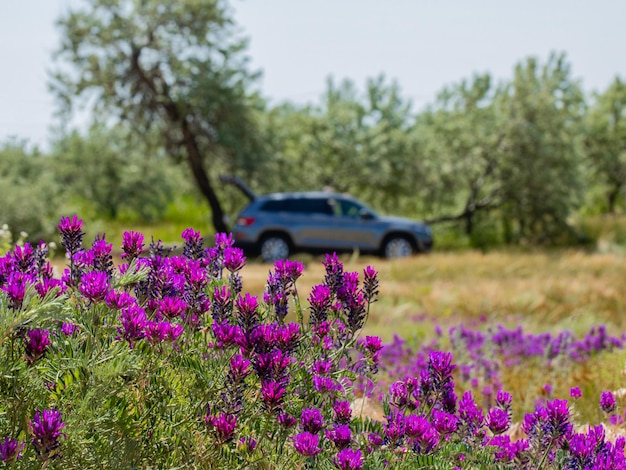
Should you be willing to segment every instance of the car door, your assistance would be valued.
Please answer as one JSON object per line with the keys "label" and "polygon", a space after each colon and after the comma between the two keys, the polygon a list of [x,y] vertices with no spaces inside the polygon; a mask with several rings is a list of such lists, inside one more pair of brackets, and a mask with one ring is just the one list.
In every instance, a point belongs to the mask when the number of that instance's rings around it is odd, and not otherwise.
{"label": "car door", "polygon": [[[376,220],[374,216],[362,205],[357,202],[350,199],[339,198],[335,198],[330,202],[333,209],[334,216],[333,227],[333,239],[337,246],[346,249],[351,249],[358,248],[362,250],[373,250],[378,248],[378,243],[379,237]],[[370,213],[373,217],[367,217],[366,213]]]}
{"label": "car door", "polygon": [[334,237],[333,233],[334,227],[334,218],[331,206],[329,205],[328,198],[323,197],[311,198],[313,197],[291,198],[287,203],[287,210],[289,213],[289,228],[292,235],[293,241],[297,246],[304,247],[322,249],[334,248]]}

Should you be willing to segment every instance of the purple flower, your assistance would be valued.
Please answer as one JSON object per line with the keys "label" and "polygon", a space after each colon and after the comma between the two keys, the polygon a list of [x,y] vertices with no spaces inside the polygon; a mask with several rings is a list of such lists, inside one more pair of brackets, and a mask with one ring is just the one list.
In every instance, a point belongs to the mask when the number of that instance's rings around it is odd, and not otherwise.
{"label": "purple flower", "polygon": [[364,270],[363,292],[368,303],[376,301],[378,297],[379,291],[378,273],[374,268],[368,265]]}
{"label": "purple flower", "polygon": [[136,305],[132,305],[122,309],[120,315],[119,319],[122,325],[121,327],[118,327],[118,331],[129,344],[131,348],[134,346],[134,342],[144,337],[145,335],[145,328],[148,321],[144,309]]}
{"label": "purple flower", "polygon": [[195,230],[191,228],[187,228],[182,232],[181,236],[185,241],[185,245],[183,249],[183,257],[190,259],[197,260],[201,258],[203,254],[203,250],[204,238],[200,236],[200,232]]}
{"label": "purple flower", "polygon": [[105,302],[108,307],[118,310],[136,304],[136,299],[127,292],[119,292],[119,293],[114,290],[110,290],[107,294],[105,298]]}
{"label": "purple flower", "polygon": [[324,419],[320,410],[316,408],[307,408],[302,411],[301,418],[301,425],[303,430],[310,433],[315,434],[319,432],[323,428],[324,424]]}
{"label": "purple flower", "polygon": [[317,392],[322,394],[330,392],[341,392],[342,388],[341,384],[337,381],[329,377],[314,375],[312,380],[314,388]]}
{"label": "purple flower", "polygon": [[284,396],[286,392],[286,387],[283,381],[269,380],[263,382],[261,388],[261,392],[262,398],[266,407],[271,411],[277,409],[282,403]]}
{"label": "purple flower", "polygon": [[27,285],[32,283],[36,280],[32,276],[17,272],[11,272],[6,280],[6,284],[1,287],[7,294],[10,308],[18,310],[17,309],[21,308],[25,296]]}
{"label": "purple flower", "polygon": [[613,393],[609,391],[602,391],[600,399],[600,407],[604,413],[608,414],[612,414],[616,408],[616,401],[615,397]]}
{"label": "purple flower", "polygon": [[547,402],[546,407],[548,428],[547,426],[547,431],[553,440],[556,440],[567,435],[572,429],[572,425],[569,420],[569,412],[567,400],[561,400],[555,399],[555,400]]}
{"label": "purple flower", "polygon": [[167,296],[157,300],[158,307],[157,308],[157,313],[162,316],[169,319],[180,317],[187,311],[188,305],[184,300],[178,297],[171,297]]}
{"label": "purple flower", "polygon": [[211,416],[204,420],[214,428],[216,434],[218,443],[223,444],[232,440],[237,426],[237,416],[225,413],[221,413],[216,416]]}
{"label": "purple flower", "polygon": [[442,411],[437,410],[433,411],[431,421],[434,428],[441,434],[446,435],[451,434],[457,430],[458,426],[458,421],[457,417],[453,414]]}
{"label": "purple flower", "polygon": [[242,355],[238,354],[233,356],[230,360],[230,365],[232,377],[235,382],[240,382],[251,373],[250,360],[245,359]]}
{"label": "purple flower", "polygon": [[75,215],[71,217],[61,217],[59,226],[57,226],[61,234],[62,245],[71,256],[80,251],[82,245],[82,241],[85,234],[83,230],[83,221]]}
{"label": "purple flower", "polygon": [[349,448],[345,448],[340,451],[336,456],[334,462],[336,467],[340,470],[361,470],[363,466],[363,460],[362,455],[360,449],[353,450]]}
{"label": "purple flower", "polygon": [[431,424],[425,416],[410,415],[405,418],[405,434],[409,437],[413,439],[418,439],[426,432],[431,428]]}
{"label": "purple flower", "polygon": [[319,437],[315,434],[310,433],[305,431],[298,434],[293,437],[294,447],[297,452],[306,457],[313,457],[317,455],[321,452],[321,448],[319,446]]}
{"label": "purple flower", "polygon": [[260,322],[260,315],[258,311],[258,296],[251,296],[248,292],[244,296],[238,295],[235,301],[236,318],[237,324],[241,327],[243,331],[249,332]]}
{"label": "purple flower", "polygon": [[443,385],[452,379],[452,373],[456,366],[452,362],[452,354],[448,352],[433,351],[429,353],[428,369],[429,374],[433,381],[433,386],[439,391]]}
{"label": "purple flower", "polygon": [[60,331],[66,336],[72,336],[78,327],[75,324],[63,322]]}
{"label": "purple flower", "polygon": [[14,462],[22,458],[21,452],[24,447],[24,442],[20,442],[16,439],[11,439],[5,436],[4,442],[0,441],[0,460],[4,462],[9,463]]}
{"label": "purple flower", "polygon": [[576,387],[572,387],[570,390],[570,397],[574,399],[577,399],[582,397],[582,393],[581,389],[577,386]]}
{"label": "purple flower", "polygon": [[352,417],[352,410],[350,404],[350,402],[346,401],[336,401],[333,405],[334,416],[335,418],[335,422],[342,424],[346,424],[349,423]]}
{"label": "purple flower", "polygon": [[506,431],[509,427],[510,423],[509,414],[504,410],[498,407],[495,407],[490,410],[487,416],[486,423],[491,432],[495,435],[501,434]]}
{"label": "purple flower", "polygon": [[351,444],[352,438],[352,434],[350,428],[347,424],[338,424],[333,427],[332,430],[326,431],[326,437],[333,442],[338,449],[342,449],[347,447]]}
{"label": "purple flower", "polygon": [[126,231],[123,233],[122,248],[123,252],[120,256],[123,258],[129,258],[129,262],[138,257],[144,252],[144,237],[142,233],[131,231]]}
{"label": "purple flower", "polygon": [[31,365],[44,355],[48,347],[51,343],[49,338],[50,334],[49,330],[37,329],[33,329],[27,331],[27,338],[25,338],[25,351],[26,361]]}
{"label": "purple flower", "polygon": [[232,273],[236,272],[240,270],[244,267],[246,259],[242,249],[234,247],[227,247],[224,251],[224,267]]}
{"label": "purple flower", "polygon": [[297,423],[297,419],[289,414],[287,413],[282,412],[277,415],[277,420],[280,425],[286,428],[290,428],[294,427]]}
{"label": "purple flower", "polygon": [[109,291],[108,276],[105,272],[99,271],[95,271],[91,272],[88,272],[83,275],[80,282],[79,291],[92,302],[99,302],[104,300]]}
{"label": "purple flower", "polygon": [[310,323],[313,325],[318,325],[326,320],[331,304],[331,291],[329,287],[325,285],[315,285],[312,289],[308,299],[311,308],[310,319]]}
{"label": "purple flower", "polygon": [[238,345],[240,343],[240,339],[242,335],[241,329],[235,325],[231,325],[225,322],[221,323],[212,323],[211,329],[216,339],[215,348],[221,349]]}
{"label": "purple flower", "polygon": [[93,243],[91,251],[93,255],[93,269],[96,271],[101,271],[106,273],[110,277],[113,272],[113,261],[111,253],[112,251],[112,244],[108,244],[105,239],[105,234],[101,238],[97,237]]}
{"label": "purple flower", "polygon": [[60,411],[53,409],[48,410],[36,411],[32,421],[29,424],[34,437],[32,443],[41,459],[45,461],[55,457],[54,452],[60,445],[59,438],[62,434],[60,430],[66,425],[62,420],[62,415]]}

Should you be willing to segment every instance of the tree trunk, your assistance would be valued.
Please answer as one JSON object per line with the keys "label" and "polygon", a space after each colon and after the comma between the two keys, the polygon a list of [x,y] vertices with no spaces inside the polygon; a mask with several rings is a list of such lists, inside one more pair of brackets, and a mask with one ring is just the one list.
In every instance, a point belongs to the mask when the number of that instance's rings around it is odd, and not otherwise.
{"label": "tree trunk", "polygon": [[615,208],[617,200],[618,197],[621,190],[621,185],[615,184],[608,192],[607,196],[608,206],[608,211],[611,215],[615,213]]}

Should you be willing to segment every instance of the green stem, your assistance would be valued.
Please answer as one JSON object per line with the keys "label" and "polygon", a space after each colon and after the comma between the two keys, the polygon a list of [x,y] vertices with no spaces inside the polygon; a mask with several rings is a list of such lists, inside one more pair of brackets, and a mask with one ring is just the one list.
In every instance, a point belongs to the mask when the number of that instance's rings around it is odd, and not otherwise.
{"label": "green stem", "polygon": [[554,442],[554,439],[551,439],[550,442],[537,467],[537,470],[541,470],[541,469],[547,458]]}

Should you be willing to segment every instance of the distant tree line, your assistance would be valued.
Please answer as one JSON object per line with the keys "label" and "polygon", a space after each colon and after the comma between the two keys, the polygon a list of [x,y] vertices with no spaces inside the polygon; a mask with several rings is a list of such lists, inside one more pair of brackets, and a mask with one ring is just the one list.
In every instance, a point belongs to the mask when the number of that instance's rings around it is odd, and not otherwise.
{"label": "distant tree line", "polygon": [[576,240],[570,217],[582,213],[616,213],[626,207],[626,84],[618,76],[605,91],[589,96],[584,93],[564,54],[552,53],[545,62],[532,57],[517,63],[510,78],[497,84],[489,74],[475,75],[443,89],[428,107],[417,111],[398,85],[382,76],[369,79],[362,90],[350,80],[329,80],[318,103],[270,105],[255,88],[258,74],[247,69],[246,41],[236,36],[228,3],[217,0],[182,2],[88,0],[58,20],[63,39],[56,56],[60,65],[51,82],[52,93],[60,100],[61,124],[68,122],[73,110],[87,102],[94,124],[84,133],[63,126],[47,155],[18,141],[7,141],[0,150],[0,182],[11,190],[0,210],[0,221],[43,234],[46,220],[55,217],[71,201],[88,201],[88,207],[107,219],[130,213],[141,219],[159,219],[168,203],[182,191],[205,199],[216,230],[229,230],[225,215],[231,215],[246,202],[243,195],[218,181],[221,174],[239,175],[257,193],[329,187],[358,196],[379,210],[458,226],[466,235],[484,243],[569,243]]}

